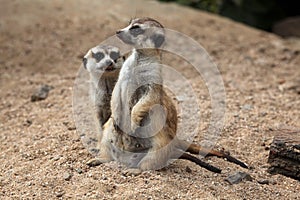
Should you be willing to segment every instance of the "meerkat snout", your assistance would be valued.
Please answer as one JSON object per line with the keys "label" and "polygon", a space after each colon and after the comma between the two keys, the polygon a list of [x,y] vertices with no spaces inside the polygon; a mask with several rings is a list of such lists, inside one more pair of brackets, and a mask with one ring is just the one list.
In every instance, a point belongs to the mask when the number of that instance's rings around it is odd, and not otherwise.
{"label": "meerkat snout", "polygon": [[110,58],[109,60],[106,60],[105,65],[108,67],[114,64],[114,60],[113,62]]}

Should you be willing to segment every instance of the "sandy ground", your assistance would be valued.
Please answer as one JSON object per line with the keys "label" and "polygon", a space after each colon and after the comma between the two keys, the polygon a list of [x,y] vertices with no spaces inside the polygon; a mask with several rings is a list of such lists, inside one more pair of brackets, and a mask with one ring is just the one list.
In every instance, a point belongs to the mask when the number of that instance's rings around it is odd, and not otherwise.
{"label": "sandy ground", "polygon": [[[35,0],[11,1],[0,0],[0,17],[0,185],[0,199],[172,199],[300,199],[300,185],[298,181],[279,175],[271,175],[267,173],[268,146],[271,142],[277,128],[286,127],[300,127],[300,67],[300,42],[296,39],[284,40],[274,35],[247,27],[224,18],[172,4],[161,4],[156,2],[136,1],[98,1],[94,0],[42,1]],[[114,34],[116,30],[124,26],[133,16],[150,16],[160,21],[164,26],[181,32],[193,38],[206,49],[218,66],[224,82],[226,93],[226,112],[224,128],[215,147],[227,149],[232,154],[248,163],[251,167],[247,170],[218,158],[210,158],[205,161],[223,169],[222,174],[214,174],[187,161],[176,161],[164,169],[157,171],[149,171],[135,177],[126,177],[122,175],[122,167],[113,162],[90,168],[84,163],[93,157],[83,144],[75,128],[72,110],[72,88],[81,63],[81,59],[87,50]],[[207,129],[211,112],[210,97],[204,82],[187,63],[166,57],[166,62],[173,66],[190,80],[199,100],[201,114],[200,131],[193,141],[200,142]],[[43,83],[54,87],[45,101],[30,102],[31,94]],[[229,175],[238,171],[245,171],[253,177],[254,181],[244,181],[236,185],[231,185],[223,180]],[[257,180],[268,180],[270,184],[259,184]],[[190,123],[194,125],[196,119],[191,116]]]}

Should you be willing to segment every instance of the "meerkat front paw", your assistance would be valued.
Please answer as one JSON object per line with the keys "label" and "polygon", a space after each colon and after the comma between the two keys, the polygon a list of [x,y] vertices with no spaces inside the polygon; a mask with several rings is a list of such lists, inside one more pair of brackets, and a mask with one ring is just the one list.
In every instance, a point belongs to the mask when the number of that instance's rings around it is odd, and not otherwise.
{"label": "meerkat front paw", "polygon": [[137,168],[131,168],[124,170],[122,174],[125,176],[136,176],[142,173],[142,170]]}

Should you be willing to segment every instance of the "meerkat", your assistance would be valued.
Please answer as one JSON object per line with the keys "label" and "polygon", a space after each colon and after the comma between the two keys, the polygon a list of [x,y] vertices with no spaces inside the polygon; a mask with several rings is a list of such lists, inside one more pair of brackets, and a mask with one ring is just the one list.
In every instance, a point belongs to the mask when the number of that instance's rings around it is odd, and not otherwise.
{"label": "meerkat", "polygon": [[[146,152],[138,161],[135,166],[127,170],[129,174],[137,174],[144,170],[157,169],[164,167],[171,158],[176,150],[174,145],[170,142],[175,138],[177,126],[177,113],[174,105],[163,89],[162,83],[160,53],[158,49],[163,44],[165,39],[163,26],[158,22],[149,18],[133,19],[128,26],[121,30],[117,31],[117,35],[122,42],[135,46],[130,55],[123,64],[119,78],[112,96],[111,106],[112,110],[112,119],[116,134],[120,135],[121,140],[126,134],[138,138],[150,144]],[[128,151],[122,143],[115,143],[113,140],[113,144],[119,149]],[[154,113],[153,108],[158,105],[161,106],[161,113]],[[152,128],[160,127],[153,131],[148,131],[151,129],[145,129],[147,123]]]}
{"label": "meerkat", "polygon": [[110,118],[111,114],[110,102],[113,89],[117,81],[120,69],[123,63],[124,59],[123,57],[120,57],[120,53],[119,48],[113,46],[105,45],[99,45],[90,49],[83,58],[83,65],[85,69],[89,72],[90,76],[90,98],[93,104],[95,111],[97,121],[101,128],[105,123]]}
{"label": "meerkat", "polygon": [[117,31],[117,35],[123,42],[135,46],[130,55],[126,60],[123,65],[117,82],[113,91],[111,102],[112,115],[108,122],[104,125],[104,136],[101,142],[101,149],[98,161],[101,163],[116,160],[128,166],[127,174],[138,174],[145,170],[158,169],[164,167],[171,159],[176,158],[187,159],[209,170],[220,173],[221,170],[210,165],[185,152],[195,153],[193,154],[205,153],[210,156],[215,156],[227,158],[227,160],[238,164],[244,167],[247,167],[244,163],[222,152],[206,149],[194,144],[190,145],[188,142],[177,139],[176,135],[177,127],[177,111],[171,99],[165,92],[162,85],[160,52],[158,49],[163,45],[165,38],[163,26],[155,20],[150,18],[141,18],[132,20],[128,26],[121,30]]}

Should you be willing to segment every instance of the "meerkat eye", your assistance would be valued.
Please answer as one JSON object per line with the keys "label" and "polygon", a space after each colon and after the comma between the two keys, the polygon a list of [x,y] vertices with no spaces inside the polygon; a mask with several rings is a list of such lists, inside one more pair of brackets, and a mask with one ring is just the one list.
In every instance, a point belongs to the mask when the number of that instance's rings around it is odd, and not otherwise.
{"label": "meerkat eye", "polygon": [[136,26],[132,26],[129,30],[132,35],[135,36],[139,35],[144,33],[145,31],[143,29],[142,30],[140,26],[134,25]]}
{"label": "meerkat eye", "polygon": [[104,58],[104,54],[100,52],[94,53],[92,51],[92,57],[96,59],[97,62],[99,62]]}
{"label": "meerkat eye", "polygon": [[110,55],[111,59],[115,61],[119,58],[119,53],[117,52],[111,52]]}
{"label": "meerkat eye", "polygon": [[140,148],[142,146],[140,144],[136,144],[135,146],[136,148]]}

